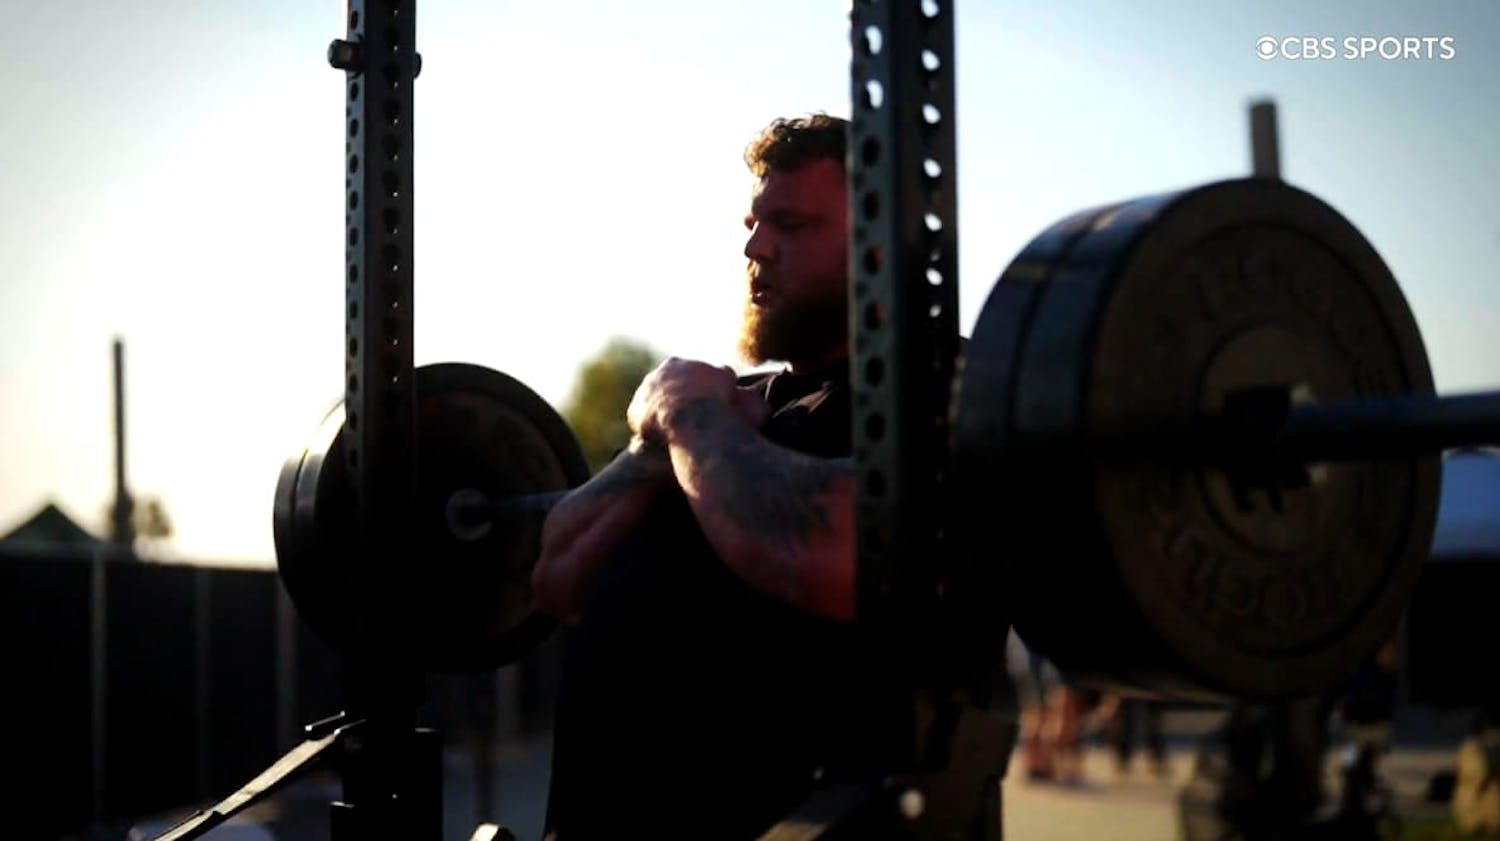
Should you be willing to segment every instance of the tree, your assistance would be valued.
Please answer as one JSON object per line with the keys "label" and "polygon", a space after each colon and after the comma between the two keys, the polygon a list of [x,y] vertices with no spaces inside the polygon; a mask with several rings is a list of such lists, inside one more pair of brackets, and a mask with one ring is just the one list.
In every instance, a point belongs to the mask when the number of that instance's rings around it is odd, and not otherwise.
{"label": "tree", "polygon": [[163,503],[159,497],[150,497],[145,500],[143,505],[137,505],[134,511],[134,526],[137,537],[152,540],[163,540],[173,535],[173,529]]}
{"label": "tree", "polygon": [[[143,546],[159,549],[174,532],[171,519],[161,498],[157,496],[150,496],[139,500],[127,499],[130,522],[130,548],[133,552]],[[105,503],[103,517],[105,524],[114,522],[116,500],[112,499]],[[111,534],[114,530],[106,527]]]}
{"label": "tree", "polygon": [[660,362],[661,356],[642,342],[624,337],[615,337],[597,354],[581,367],[561,412],[578,439],[591,471],[596,472],[608,463],[617,451],[628,443],[630,434],[624,414],[639,383]]}

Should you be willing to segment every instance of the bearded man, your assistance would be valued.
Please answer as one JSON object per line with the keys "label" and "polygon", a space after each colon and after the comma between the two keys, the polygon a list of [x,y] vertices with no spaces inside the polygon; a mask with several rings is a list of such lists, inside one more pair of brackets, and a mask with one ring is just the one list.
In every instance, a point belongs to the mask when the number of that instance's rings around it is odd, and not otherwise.
{"label": "bearded man", "polygon": [[774,121],[748,145],[744,158],[755,179],[749,211],[741,355],[752,365],[781,362],[781,370],[737,378],[731,368],[669,358],[643,380],[626,414],[634,438],[612,463],[557,505],[548,516],[533,581],[536,604],[566,622],[547,817],[548,837],[566,841],[611,837],[734,839],[756,837],[808,797],[821,781],[875,775],[892,745],[875,736],[896,695],[882,687],[871,644],[854,624],[855,554],[849,387],[847,121],[821,115]]}

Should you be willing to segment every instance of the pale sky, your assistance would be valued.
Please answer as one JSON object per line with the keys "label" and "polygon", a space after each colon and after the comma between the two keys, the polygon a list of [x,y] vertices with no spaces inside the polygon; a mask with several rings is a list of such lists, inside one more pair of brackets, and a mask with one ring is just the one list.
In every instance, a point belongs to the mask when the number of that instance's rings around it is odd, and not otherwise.
{"label": "pale sky", "polygon": [[[136,496],[162,495],[177,530],[168,557],[218,563],[272,564],[271,503],[278,469],[305,444],[325,408],[343,393],[343,74],[325,65],[327,42],[343,35],[343,2],[296,0],[5,0],[0,12],[0,515],[2,534],[49,499],[101,534],[112,487],[110,339],[127,341],[130,480]],[[463,360],[504,370],[560,406],[578,366],[615,334],[643,338],[662,352],[730,364],[743,283],[744,142],[775,115],[849,111],[847,4],[825,0],[577,2],[422,0],[417,29],[424,70],[415,87],[416,362]],[[1086,207],[1242,175],[1249,170],[1246,105],[1265,95],[1279,103],[1284,178],[1320,196],[1355,222],[1390,264],[1419,320],[1441,392],[1500,387],[1496,261],[1500,253],[1500,5],[1490,0],[1351,0],[1252,2],[1217,0],[972,0],[956,3],[961,330],[968,333],[995,279],[1027,240],[1059,218]],[[1260,60],[1254,45],[1262,37],[1453,36],[1452,60]]]}

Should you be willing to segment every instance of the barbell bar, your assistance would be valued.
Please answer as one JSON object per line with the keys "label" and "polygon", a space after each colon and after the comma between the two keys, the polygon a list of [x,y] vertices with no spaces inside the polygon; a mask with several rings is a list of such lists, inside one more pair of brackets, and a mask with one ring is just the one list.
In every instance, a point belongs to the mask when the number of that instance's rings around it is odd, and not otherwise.
{"label": "barbell bar", "polygon": [[[1500,444],[1500,390],[1447,396],[1419,395],[1318,404],[1293,404],[1295,388],[1247,391],[1224,414],[1202,418],[1189,428],[1148,427],[1145,423],[1130,431],[1100,432],[1068,447],[1102,459],[1169,459],[1192,465],[1232,469],[1247,461],[1304,464],[1373,458],[1396,458],[1437,452],[1458,447]],[[491,524],[549,511],[572,491],[565,490],[492,498],[471,487],[454,491],[445,507],[447,522],[455,537],[467,541],[483,538]],[[1058,454],[1039,445],[1017,457],[1044,457]]]}

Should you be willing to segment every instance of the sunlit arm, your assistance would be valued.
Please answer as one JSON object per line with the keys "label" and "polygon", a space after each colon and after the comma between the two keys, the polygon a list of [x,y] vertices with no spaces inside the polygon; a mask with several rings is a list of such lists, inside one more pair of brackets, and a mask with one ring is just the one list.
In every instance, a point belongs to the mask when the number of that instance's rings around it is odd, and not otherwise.
{"label": "sunlit arm", "polygon": [[664,448],[636,440],[595,476],[561,500],[549,513],[543,527],[541,553],[532,573],[533,601],[537,610],[565,621],[574,621],[582,611],[591,585],[600,568],[612,557],[623,539],[638,525],[659,493],[673,481],[672,465]]}
{"label": "sunlit arm", "polygon": [[702,399],[677,408],[663,430],[675,474],[707,538],[730,569],[758,591],[810,613],[846,621],[853,620],[855,559],[851,462],[809,456],[772,443],[722,402]]}

